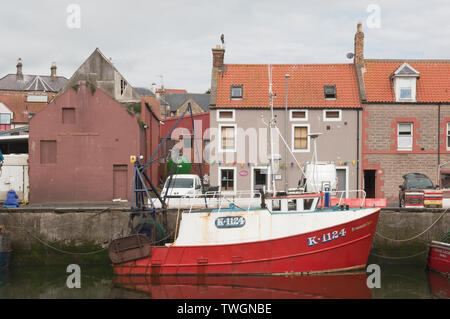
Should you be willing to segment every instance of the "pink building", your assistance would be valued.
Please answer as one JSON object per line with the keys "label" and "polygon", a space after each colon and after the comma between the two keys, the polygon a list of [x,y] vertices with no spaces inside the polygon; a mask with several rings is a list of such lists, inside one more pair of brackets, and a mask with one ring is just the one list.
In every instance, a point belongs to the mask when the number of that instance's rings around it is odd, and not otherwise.
{"label": "pink building", "polygon": [[[143,155],[145,159],[156,149],[159,138],[159,119],[149,104],[143,100],[139,102],[120,103],[92,84],[81,81],[57,97],[43,110],[31,119],[29,143],[30,155],[30,203],[58,202],[110,201],[114,199],[131,200],[131,189],[133,173],[133,165],[130,161],[130,157]],[[158,184],[158,163],[154,163],[150,168],[152,182]]]}

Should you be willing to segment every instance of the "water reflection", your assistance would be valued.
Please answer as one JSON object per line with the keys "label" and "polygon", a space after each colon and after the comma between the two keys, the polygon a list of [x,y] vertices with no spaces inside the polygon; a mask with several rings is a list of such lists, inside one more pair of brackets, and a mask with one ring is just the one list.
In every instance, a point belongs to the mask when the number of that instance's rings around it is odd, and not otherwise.
{"label": "water reflection", "polygon": [[445,277],[442,275],[431,271],[429,272],[428,273],[428,280],[431,294],[433,298],[442,299],[450,299],[450,279],[449,277]]}
{"label": "water reflection", "polygon": [[326,298],[341,299],[367,299],[372,298],[371,291],[366,284],[366,273],[350,274],[345,274],[300,276],[150,276],[146,277],[140,276],[117,276],[113,278],[114,288],[111,292],[110,298],[144,298],[167,299],[322,299]]}
{"label": "water reflection", "polygon": [[8,271],[0,271],[0,299],[49,299],[53,298],[66,299],[105,299],[109,298],[156,299],[317,299],[325,298],[342,299],[396,299],[403,298],[418,299],[431,298],[448,299],[450,295],[450,279],[436,273],[427,271],[424,265],[399,265],[381,264],[381,288],[369,289],[366,284],[367,276],[365,272],[304,276],[163,276],[143,277],[113,276],[110,265],[96,266],[81,266],[81,289],[69,289],[66,284],[67,276],[66,265],[57,266],[13,267]]}

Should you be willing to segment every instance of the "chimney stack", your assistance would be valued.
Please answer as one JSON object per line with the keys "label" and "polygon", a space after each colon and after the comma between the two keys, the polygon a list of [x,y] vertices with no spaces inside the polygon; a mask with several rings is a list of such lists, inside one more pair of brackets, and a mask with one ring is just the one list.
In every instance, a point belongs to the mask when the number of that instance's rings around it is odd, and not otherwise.
{"label": "chimney stack", "polygon": [[21,58],[19,58],[16,66],[17,70],[16,75],[17,79],[18,79],[22,80],[23,78],[22,67],[22,62]]}
{"label": "chimney stack", "polygon": [[56,66],[56,62],[52,62],[51,67],[51,77],[54,78],[56,77],[56,71],[57,67]]}
{"label": "chimney stack", "polygon": [[217,45],[216,48],[212,48],[213,58],[213,62],[211,79],[210,104],[211,108],[216,106],[217,88],[219,72],[223,72],[224,70],[224,56],[225,50],[223,47],[222,49],[220,45]]}
{"label": "chimney stack", "polygon": [[357,31],[355,35],[354,42],[354,64],[358,67],[363,67],[364,65],[364,34],[362,31],[362,23],[358,23],[357,26]]}
{"label": "chimney stack", "polygon": [[217,45],[215,49],[212,49],[213,55],[213,67],[216,67],[220,69],[223,67],[224,63],[224,54],[225,50],[218,45]]}

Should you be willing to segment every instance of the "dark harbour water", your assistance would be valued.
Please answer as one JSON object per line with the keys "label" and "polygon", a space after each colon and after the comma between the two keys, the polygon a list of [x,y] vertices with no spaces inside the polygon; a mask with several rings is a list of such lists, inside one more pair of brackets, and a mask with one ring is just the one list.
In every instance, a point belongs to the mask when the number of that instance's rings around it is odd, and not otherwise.
{"label": "dark harbour water", "polygon": [[430,271],[422,264],[380,264],[380,288],[368,288],[366,279],[371,273],[364,272],[306,276],[216,276],[202,277],[198,276],[132,277],[113,277],[111,266],[81,266],[80,288],[68,288],[66,283],[69,275],[66,271],[66,266],[15,267],[6,271],[0,271],[0,299],[144,299],[329,299],[448,299],[450,295],[450,279]]}

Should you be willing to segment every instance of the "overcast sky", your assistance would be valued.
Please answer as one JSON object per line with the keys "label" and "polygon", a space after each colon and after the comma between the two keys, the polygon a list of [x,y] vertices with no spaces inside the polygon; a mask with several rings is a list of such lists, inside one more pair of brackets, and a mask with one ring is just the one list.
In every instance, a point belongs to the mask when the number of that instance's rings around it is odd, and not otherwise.
{"label": "overcast sky", "polygon": [[[2,1],[0,9],[0,32],[2,40],[0,59],[0,76],[16,72],[17,57],[22,57],[24,74],[49,74],[51,62],[56,61],[59,74],[69,78],[97,46],[104,55],[111,58],[115,66],[132,85],[150,87],[153,82],[161,84],[161,74],[166,88],[186,89],[190,92],[203,93],[210,87],[212,56],[211,49],[220,43],[220,35],[224,33],[226,46],[225,63],[347,63],[346,53],[353,51],[353,40],[357,23],[362,22],[365,35],[365,58],[405,58],[448,59],[450,55],[450,0],[409,1],[341,0],[292,1],[278,0],[244,1],[192,0],[136,1],[94,0],[52,0],[29,1]],[[74,27],[77,21],[73,11],[67,12],[70,4],[77,4],[80,9],[80,28]]]}

